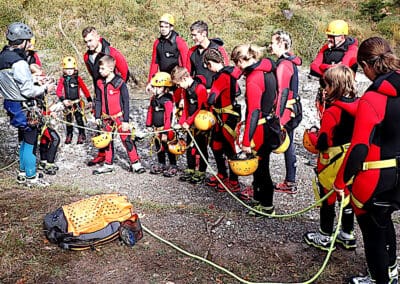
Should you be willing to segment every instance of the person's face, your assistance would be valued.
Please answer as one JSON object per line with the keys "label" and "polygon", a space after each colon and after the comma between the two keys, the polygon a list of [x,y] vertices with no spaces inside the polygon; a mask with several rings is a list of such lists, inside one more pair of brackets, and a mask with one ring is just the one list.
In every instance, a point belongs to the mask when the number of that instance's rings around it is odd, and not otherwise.
{"label": "person's face", "polygon": [[71,68],[66,68],[68,69],[63,69],[64,73],[65,74],[69,76],[73,75],[75,71],[75,69]]}
{"label": "person's face", "polygon": [[99,72],[101,76],[105,78],[109,76],[113,71],[113,68],[112,67],[105,64],[103,64],[99,66]]}
{"label": "person's face", "polygon": [[271,54],[273,54],[279,56],[283,53],[282,47],[283,45],[283,43],[278,41],[277,37],[279,36],[275,35],[273,37],[272,35],[270,47],[271,49]]}
{"label": "person's face", "polygon": [[154,86],[153,86],[155,93],[157,96],[160,95],[162,95],[164,92],[164,87]]}
{"label": "person's face", "polygon": [[160,23],[159,27],[161,36],[165,37],[168,36],[173,29],[173,28],[174,27],[169,24],[165,22],[160,22]]}
{"label": "person's face", "polygon": [[195,45],[201,45],[203,41],[207,38],[207,36],[205,31],[201,32],[197,30],[193,30],[192,32],[191,30],[191,36],[193,41]]}
{"label": "person's face", "polygon": [[343,35],[336,36],[332,35],[328,35],[327,38],[328,46],[330,47],[339,46],[343,43],[345,38],[344,37]]}
{"label": "person's face", "polygon": [[92,30],[84,39],[84,41],[89,51],[95,51],[96,49],[99,45],[100,41],[100,37],[97,32],[93,31]]}
{"label": "person's face", "polygon": [[243,71],[247,66],[248,65],[244,60],[240,58],[237,62],[235,62],[236,67],[237,67],[241,70]]}
{"label": "person's face", "polygon": [[179,87],[184,88],[182,89],[186,89],[190,87],[188,78],[187,77],[183,77],[179,82],[176,82],[176,86]]}
{"label": "person's face", "polygon": [[376,74],[373,68],[366,63],[364,62],[362,62],[361,64],[362,70],[363,68],[364,73],[368,79],[372,81],[376,78]]}
{"label": "person's face", "polygon": [[218,72],[217,67],[217,63],[212,61],[208,61],[206,64],[206,66],[210,71],[214,72]]}

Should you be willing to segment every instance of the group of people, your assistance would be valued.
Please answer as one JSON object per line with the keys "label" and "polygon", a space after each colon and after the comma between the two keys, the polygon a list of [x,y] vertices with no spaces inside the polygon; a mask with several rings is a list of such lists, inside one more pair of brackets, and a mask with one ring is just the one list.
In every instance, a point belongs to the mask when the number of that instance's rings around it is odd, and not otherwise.
{"label": "group of people", "polygon": [[[293,194],[297,192],[295,146],[293,142],[294,132],[302,118],[302,107],[298,91],[298,68],[302,60],[291,52],[292,40],[286,31],[276,31],[271,37],[270,52],[278,57],[277,61],[264,57],[264,48],[250,44],[237,45],[228,56],[221,39],[209,37],[207,23],[198,20],[189,27],[195,45],[189,49],[184,39],[174,30],[175,18],[170,14],[163,14],[159,20],[160,35],[154,43],[146,92],[151,96],[145,124],[149,131],[156,133],[157,163],[151,165],[150,173],[171,177],[177,175],[176,155],[186,151],[187,167],[178,179],[195,184],[204,183],[222,192],[227,188],[249,202],[255,209],[251,214],[264,213],[274,215],[273,195],[275,191]],[[329,23],[326,33],[328,40],[311,64],[311,74],[320,78],[320,88],[316,97],[316,109],[320,115],[320,130],[314,133],[316,142],[312,147],[319,153],[316,171],[318,176],[320,196],[324,196],[333,190],[337,193],[330,196],[320,205],[320,229],[315,232],[307,232],[304,237],[306,243],[324,250],[330,249],[334,228],[335,202],[340,198],[351,201],[344,210],[342,227],[336,241],[346,249],[353,249],[357,246],[354,234],[354,213],[362,231],[368,270],[368,275],[351,277],[350,283],[397,283],[396,237],[391,215],[400,205],[397,162],[400,151],[400,130],[397,123],[400,88],[400,62],[385,39],[373,37],[363,41],[359,47],[357,40],[349,36],[348,24],[340,19]],[[95,95],[94,100],[78,74],[75,58],[66,56],[63,61],[63,75],[57,86],[53,81],[34,82],[29,64],[39,64],[29,51],[33,34],[29,26],[22,23],[13,23],[8,27],[6,35],[8,43],[0,54],[0,93],[4,99],[4,107],[10,117],[10,124],[18,128],[21,139],[20,150],[19,180],[33,184],[38,183],[35,151],[39,128],[31,123],[29,101],[54,91],[66,109],[68,123],[74,114],[77,125],[83,126],[82,109],[80,94],[82,90],[94,114],[98,129],[103,132],[98,153],[87,166],[101,165],[92,174],[102,174],[114,171],[114,143],[110,133],[118,132],[128,154],[131,172],[144,173],[131,133],[129,121],[129,91],[126,83],[129,78],[128,65],[123,55],[100,36],[94,27],[84,28],[82,35],[88,49],[83,59],[93,80]],[[227,159],[244,159],[257,156],[258,166],[254,169],[252,186],[242,190],[237,173],[227,166]],[[284,145],[286,172],[284,181],[274,184],[269,169],[270,154]],[[353,83],[358,65],[373,83],[363,96],[358,96]],[[206,177],[208,146],[212,151],[217,167],[217,176]],[[241,93],[238,82],[241,75],[245,75],[245,116],[242,123],[242,105],[237,101]],[[59,135],[49,133],[48,140],[56,143],[42,143],[44,153],[59,143]],[[65,144],[72,143],[72,126],[68,125]],[[77,143],[82,144],[86,139],[84,130],[80,127]],[[54,147],[51,160],[42,160],[44,168],[49,165],[54,167]]]}

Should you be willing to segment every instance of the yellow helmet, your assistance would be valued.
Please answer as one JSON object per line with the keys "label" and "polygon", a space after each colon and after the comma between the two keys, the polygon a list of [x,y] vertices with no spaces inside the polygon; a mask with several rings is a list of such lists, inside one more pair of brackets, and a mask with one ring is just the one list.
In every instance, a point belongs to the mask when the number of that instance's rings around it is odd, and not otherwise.
{"label": "yellow helmet", "polygon": [[160,18],[159,22],[165,22],[173,26],[175,25],[175,20],[174,16],[168,13],[164,13],[166,14],[163,14]]}
{"label": "yellow helmet", "polygon": [[151,85],[157,87],[169,87],[173,86],[173,85],[170,74],[166,72],[158,72],[152,77],[151,81]]}
{"label": "yellow helmet", "polygon": [[66,56],[68,57],[64,57],[62,63],[62,68],[65,69],[77,69],[77,64],[75,58],[71,56]]}
{"label": "yellow helmet", "polygon": [[307,129],[304,131],[303,138],[303,145],[305,149],[314,154],[318,154],[319,152],[316,148],[317,141],[319,128],[315,126],[313,126],[309,129]]}
{"label": "yellow helmet", "polygon": [[239,176],[247,176],[253,174],[256,170],[258,166],[258,157],[253,155],[254,154],[246,154],[243,152],[236,154],[233,158],[228,160],[229,165],[233,173],[234,173]]}
{"label": "yellow helmet", "polygon": [[273,150],[274,153],[279,154],[284,153],[288,148],[290,144],[290,139],[288,134],[287,136],[287,132],[286,129],[282,128],[281,131],[281,143],[277,148]]}
{"label": "yellow helmet", "polygon": [[347,22],[346,22],[342,20],[334,20],[329,23],[325,33],[326,33],[326,35],[336,36],[343,35],[348,35],[348,32],[349,28]]}
{"label": "yellow helmet", "polygon": [[206,131],[209,130],[215,125],[216,121],[214,114],[209,111],[205,110],[200,110],[196,116],[194,120],[194,124],[196,128],[202,131]]}
{"label": "yellow helmet", "polygon": [[168,142],[168,148],[169,152],[175,155],[180,155],[184,154],[187,148],[186,142],[182,139],[177,139],[179,140],[176,140]]}
{"label": "yellow helmet", "polygon": [[34,35],[30,40],[30,44],[28,48],[28,50],[29,50],[33,51],[34,49],[34,48],[36,41]]}
{"label": "yellow helmet", "polygon": [[92,138],[93,145],[97,148],[100,149],[107,147],[110,143],[112,139],[112,137],[110,132],[106,132]]}

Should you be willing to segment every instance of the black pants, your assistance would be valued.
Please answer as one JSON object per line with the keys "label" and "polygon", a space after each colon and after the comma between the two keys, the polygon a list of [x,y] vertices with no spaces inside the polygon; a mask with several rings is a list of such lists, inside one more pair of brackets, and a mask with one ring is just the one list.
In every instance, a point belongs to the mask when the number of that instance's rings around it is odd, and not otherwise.
{"label": "black pants", "polygon": [[[334,221],[336,215],[335,208],[335,204],[328,204],[326,199],[322,204],[320,208],[320,227],[322,232],[329,235],[333,234],[334,228]],[[342,217],[342,230],[346,233],[350,234],[354,229],[354,213],[351,204],[348,204],[344,209]],[[320,196],[321,198],[325,196],[324,190],[320,186]]]}
{"label": "black pants", "polygon": [[[206,161],[205,162],[204,159],[200,156],[199,167],[199,171],[201,172],[205,172],[207,167],[206,160],[207,162],[208,160],[208,139],[209,133],[207,132],[199,132],[201,133],[197,133],[193,136],[196,142]],[[195,145],[191,146],[193,147],[188,147],[188,148],[186,152],[188,169],[190,169],[194,170],[196,167],[196,155],[200,155],[197,149]],[[192,143],[192,139],[190,135],[188,133],[186,141],[188,146]]]}
{"label": "black pants", "polygon": [[389,204],[375,204],[364,215],[357,216],[357,220],[361,229],[363,237],[365,254],[369,271],[373,279],[375,279],[377,284],[385,283],[385,284],[389,282],[389,277],[388,272],[389,266],[396,264],[396,236],[395,231],[391,217],[391,215],[394,210]]}
{"label": "black pants", "polygon": [[54,163],[56,154],[60,143],[60,138],[57,132],[53,129],[47,126],[41,137],[40,142],[39,150],[40,152],[40,159],[43,160],[47,161],[49,163]]}
{"label": "black pants", "polygon": [[[66,117],[66,121],[72,123],[73,119],[73,115],[71,114],[74,114],[75,120],[78,126],[80,126],[78,129],[80,135],[85,135],[85,131],[82,127],[84,126],[83,116],[81,112],[78,109],[77,111],[75,106],[71,108],[68,108],[68,112],[65,117]],[[66,127],[67,131],[67,135],[72,135],[73,133],[73,125],[67,125]]]}
{"label": "black pants", "polygon": [[168,157],[170,165],[171,165],[175,166],[177,163],[175,154],[170,153],[168,149],[168,145],[167,142],[159,141],[160,140],[156,139],[155,146],[157,151],[158,151],[157,155],[158,161],[159,163],[165,165],[166,163],[166,155],[167,153]]}

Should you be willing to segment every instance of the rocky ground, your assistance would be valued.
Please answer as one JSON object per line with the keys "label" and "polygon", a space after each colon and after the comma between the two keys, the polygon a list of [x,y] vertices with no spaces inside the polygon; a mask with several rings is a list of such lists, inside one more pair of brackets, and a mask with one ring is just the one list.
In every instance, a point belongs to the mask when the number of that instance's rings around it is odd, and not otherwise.
{"label": "rocky ground", "polygon": [[[275,218],[271,219],[249,217],[246,207],[227,193],[218,193],[204,185],[196,186],[180,182],[176,177],[167,178],[146,173],[141,175],[129,173],[126,154],[122,149],[121,143],[117,141],[116,170],[113,174],[97,176],[92,175],[93,167],[87,167],[86,163],[96,152],[90,143],[79,145],[60,145],[57,162],[60,169],[57,175],[44,177],[52,185],[42,192],[34,189],[21,190],[12,185],[13,190],[3,189],[0,193],[0,200],[28,201],[32,198],[42,198],[45,204],[41,208],[43,215],[66,203],[94,193],[118,192],[128,195],[140,215],[144,226],[164,238],[195,254],[206,258],[226,268],[245,279],[255,282],[303,283],[315,275],[322,264],[326,254],[308,246],[302,241],[305,231],[318,229],[319,219],[318,208],[288,219]],[[219,270],[181,254],[145,233],[144,237],[132,250],[112,244],[96,252],[67,253],[51,245],[38,247],[39,254],[45,252],[52,263],[60,263],[59,273],[38,272],[26,282],[68,283],[100,283],[104,282],[119,283],[237,283],[238,281]],[[302,145],[303,130],[317,121],[313,103],[318,81],[307,76],[307,69],[300,73],[300,89],[305,117],[295,134],[298,162],[297,175],[299,192],[294,195],[275,193],[274,201],[278,215],[296,212],[314,203],[311,180],[313,176],[313,169],[305,164],[311,158]],[[337,249],[333,254],[326,269],[315,283],[344,283],[347,277],[364,271],[364,257],[361,236],[357,228],[358,248],[352,252]],[[148,99],[140,91],[132,91],[132,119],[140,132],[143,128]],[[2,153],[6,155],[5,164],[16,158],[15,132],[3,118],[0,124],[7,140],[0,145]],[[285,174],[283,156],[272,154],[271,172],[275,182],[283,180]],[[148,138],[137,143],[138,151],[147,170],[156,159],[155,155],[150,155]],[[0,282],[10,283],[22,278],[21,273],[16,272],[10,267],[0,273]],[[50,198],[52,189],[73,190],[79,194],[62,198]],[[368,84],[367,79],[361,75],[357,75],[360,94]],[[239,179],[244,187],[251,184],[250,176]],[[13,207],[4,202],[0,213],[6,213]],[[16,167],[6,172],[7,177],[15,176]],[[186,158],[179,157],[179,167],[184,168]],[[36,230],[35,235],[40,236],[41,232]],[[63,134],[63,125],[58,128]],[[90,121],[87,126],[94,127]],[[39,262],[32,265],[44,265]]]}

